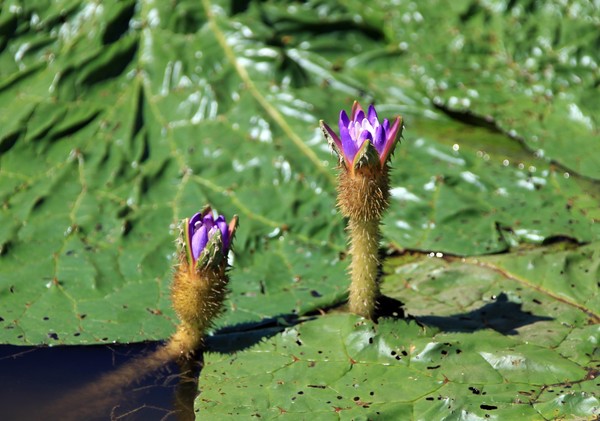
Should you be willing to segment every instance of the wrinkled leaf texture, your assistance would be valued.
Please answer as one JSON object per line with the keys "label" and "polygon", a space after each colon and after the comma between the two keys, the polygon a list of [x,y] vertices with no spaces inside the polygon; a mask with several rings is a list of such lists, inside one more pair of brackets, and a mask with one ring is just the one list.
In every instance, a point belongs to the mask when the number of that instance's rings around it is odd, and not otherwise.
{"label": "wrinkled leaf texture", "polygon": [[[598,361],[598,154],[593,153],[598,136],[598,9],[593,2],[517,2],[460,0],[441,7],[442,2],[374,1],[243,2],[211,1],[151,2],[131,1],[39,1],[1,3],[0,21],[0,341],[12,344],[91,344],[166,339],[177,323],[169,303],[169,283],[178,221],[209,203],[223,213],[240,215],[228,309],[216,327],[215,346],[239,332],[252,332],[253,343],[265,333],[260,327],[269,320],[305,321],[252,347],[207,354],[197,406],[201,414],[278,416],[319,413],[325,419],[459,419],[497,417],[538,419],[591,417],[599,411],[595,380]],[[302,316],[344,301],[346,285],[344,223],[335,212],[335,161],[317,128],[319,118],[336,127],[338,109],[350,107],[353,100],[376,103],[380,116],[404,115],[405,136],[393,159],[391,207],[384,221],[384,245],[406,253],[387,262],[384,293],[403,301],[414,321],[388,319],[374,325],[343,314],[305,320]]]}

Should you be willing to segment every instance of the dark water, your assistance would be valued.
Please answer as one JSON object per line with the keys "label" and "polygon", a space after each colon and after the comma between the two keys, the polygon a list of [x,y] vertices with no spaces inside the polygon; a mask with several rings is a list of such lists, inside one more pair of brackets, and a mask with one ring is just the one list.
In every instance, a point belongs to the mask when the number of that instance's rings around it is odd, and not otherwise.
{"label": "dark water", "polygon": [[[68,395],[76,395],[76,390],[93,382],[103,374],[113,371],[134,358],[142,356],[156,350],[160,343],[145,343],[147,344],[95,346],[20,347],[4,345],[0,346],[0,419],[4,421],[30,421],[38,419],[48,420],[53,419],[112,420],[132,421],[139,420],[156,420],[175,421],[193,419],[192,407],[197,388],[193,380],[197,378],[199,363],[184,369],[184,375],[180,375],[180,366],[172,362],[123,389],[115,388],[115,397],[109,403],[94,410],[94,414],[78,415],[91,402],[80,402],[64,410],[61,416],[46,414],[45,409]],[[188,409],[182,411],[182,405]]]}

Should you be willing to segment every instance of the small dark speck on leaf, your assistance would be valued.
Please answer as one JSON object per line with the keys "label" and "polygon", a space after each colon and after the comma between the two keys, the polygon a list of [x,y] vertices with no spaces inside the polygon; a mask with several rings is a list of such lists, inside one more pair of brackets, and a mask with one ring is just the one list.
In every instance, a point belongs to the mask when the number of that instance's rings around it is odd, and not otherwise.
{"label": "small dark speck on leaf", "polygon": [[0,317],[0,322],[3,322],[4,320],[4,318]]}
{"label": "small dark speck on leaf", "polygon": [[75,252],[74,250],[69,250],[64,253],[68,256],[70,256],[76,253]]}
{"label": "small dark speck on leaf", "polygon": [[359,401],[360,399],[360,397],[356,396],[352,399],[355,401]]}
{"label": "small dark speck on leaf", "polygon": [[482,392],[480,390],[474,387],[469,387],[468,389],[474,394],[478,395]]}
{"label": "small dark speck on leaf", "polygon": [[87,314],[79,314],[78,317],[80,319],[85,319],[87,316]]}
{"label": "small dark speck on leaf", "polygon": [[303,391],[300,391],[296,394],[301,395],[305,394],[304,393]]}
{"label": "small dark speck on leaf", "polygon": [[306,387],[321,389],[326,389],[326,386],[324,385],[309,385]]}
{"label": "small dark speck on leaf", "polygon": [[314,297],[322,297],[322,293],[321,295],[318,291],[314,290],[311,290],[310,293],[311,296]]}
{"label": "small dark speck on leaf", "polygon": [[370,394],[370,396],[374,396],[375,392],[374,394],[374,391],[372,391],[368,394]]}
{"label": "small dark speck on leaf", "polygon": [[441,353],[443,355],[447,355],[448,353],[448,351],[446,350],[442,350]]}
{"label": "small dark speck on leaf", "polygon": [[76,337],[80,336],[80,332],[77,332],[72,335]]}
{"label": "small dark speck on leaf", "polygon": [[406,357],[407,355],[408,357],[408,354],[406,350],[404,350],[400,353],[402,353],[402,355]]}
{"label": "small dark speck on leaf", "polygon": [[105,337],[100,340],[104,341],[108,341],[108,339],[109,338]]}
{"label": "small dark speck on leaf", "polygon": [[47,336],[52,339],[54,340],[58,340],[59,338],[57,334],[53,332],[49,332]]}
{"label": "small dark speck on leaf", "polygon": [[441,365],[438,365],[434,366],[427,366],[428,371],[429,370],[432,370],[437,369],[441,367]]}
{"label": "small dark speck on leaf", "polygon": [[297,341],[296,339],[296,343],[298,346],[302,346],[303,345],[300,339],[298,339]]}
{"label": "small dark speck on leaf", "polygon": [[456,354],[460,354],[462,351],[463,350],[457,349],[456,350]]}
{"label": "small dark speck on leaf", "polygon": [[434,399],[433,397],[427,397],[426,400],[431,401],[435,400]]}
{"label": "small dark speck on leaf", "polygon": [[481,404],[480,407],[481,409],[486,410],[494,410],[498,408],[497,406],[491,405]]}
{"label": "small dark speck on leaf", "polygon": [[337,398],[339,400],[343,399],[344,398],[340,395],[338,395]]}
{"label": "small dark speck on leaf", "polygon": [[153,315],[162,315],[162,311],[158,310],[160,309],[155,309],[147,308],[146,310]]}
{"label": "small dark speck on leaf", "polygon": [[263,280],[260,280],[259,282],[260,288],[260,292],[263,296],[265,294],[266,288],[264,283]]}
{"label": "small dark speck on leaf", "polygon": [[15,292],[15,289],[13,285],[11,285],[9,289],[10,292],[13,293]]}
{"label": "small dark speck on leaf", "polygon": [[539,300],[535,299],[534,299],[532,301],[537,304],[540,305],[543,303]]}
{"label": "small dark speck on leaf", "polygon": [[373,344],[373,337],[370,337],[369,340],[369,344]]}
{"label": "small dark speck on leaf", "polygon": [[46,316],[44,317],[43,318],[44,321],[48,321],[49,319],[50,318]]}

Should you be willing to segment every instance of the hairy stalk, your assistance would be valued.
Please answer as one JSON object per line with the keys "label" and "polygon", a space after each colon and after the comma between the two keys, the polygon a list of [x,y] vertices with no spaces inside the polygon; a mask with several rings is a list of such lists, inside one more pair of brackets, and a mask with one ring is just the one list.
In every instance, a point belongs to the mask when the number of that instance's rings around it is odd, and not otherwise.
{"label": "hairy stalk", "polygon": [[348,225],[350,240],[350,252],[352,260],[350,265],[351,283],[349,291],[349,308],[351,312],[369,319],[373,319],[377,304],[377,299],[380,293],[379,284],[379,264],[378,252],[380,236],[379,225],[379,220],[375,219],[369,220],[359,220],[350,218]]}

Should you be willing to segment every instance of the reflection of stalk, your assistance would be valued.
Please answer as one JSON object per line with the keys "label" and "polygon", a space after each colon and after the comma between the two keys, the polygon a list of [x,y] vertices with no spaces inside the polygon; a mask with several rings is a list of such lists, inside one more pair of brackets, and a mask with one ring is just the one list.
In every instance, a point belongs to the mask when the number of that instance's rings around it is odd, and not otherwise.
{"label": "reflection of stalk", "polygon": [[195,421],[194,402],[198,392],[198,378],[203,362],[202,354],[200,354],[200,360],[198,361],[191,359],[181,359],[177,361],[180,369],[180,376],[176,391],[174,406],[177,411],[178,417],[178,421]]}
{"label": "reflection of stalk", "polygon": [[149,355],[137,358],[125,364],[114,371],[104,375],[97,380],[64,397],[49,408],[43,408],[39,415],[30,419],[44,419],[77,420],[88,419],[99,414],[106,413],[106,408],[116,404],[120,399],[124,390],[130,385],[140,381],[148,375],[168,363],[181,358],[181,349],[193,349],[194,344],[183,342],[188,335],[180,335],[176,333],[170,341]]}
{"label": "reflection of stalk", "polygon": [[380,293],[378,276],[379,272],[379,266],[378,251],[380,234],[378,220],[360,220],[349,218],[348,227],[350,239],[350,252],[352,260],[350,265],[351,283],[349,294],[349,307],[350,311],[361,316],[372,319],[377,305],[377,299]]}

